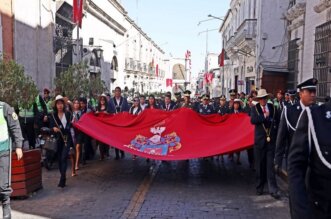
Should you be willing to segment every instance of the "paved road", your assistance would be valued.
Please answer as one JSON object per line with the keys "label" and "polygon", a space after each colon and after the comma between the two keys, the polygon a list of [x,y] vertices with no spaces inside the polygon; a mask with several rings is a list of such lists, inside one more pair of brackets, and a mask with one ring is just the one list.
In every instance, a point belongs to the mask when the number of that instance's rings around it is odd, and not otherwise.
{"label": "paved road", "polygon": [[198,160],[171,162],[153,162],[148,163],[143,159],[132,160],[128,155],[125,160],[116,161],[112,159],[104,161],[91,161],[79,171],[79,176],[68,178],[68,187],[61,189],[57,188],[59,174],[57,170],[43,171],[43,189],[33,194],[30,198],[23,200],[12,200],[13,218],[71,218],[146,218],[161,219],[206,218],[210,219],[215,218],[221,219],[234,218],[246,219],[251,218],[265,218],[284,219],[289,218],[288,199],[284,196],[282,200],[276,201],[268,195],[256,196],[254,186],[254,173],[248,167],[245,155],[242,159],[243,165],[239,166],[225,159],[225,165],[217,160]]}

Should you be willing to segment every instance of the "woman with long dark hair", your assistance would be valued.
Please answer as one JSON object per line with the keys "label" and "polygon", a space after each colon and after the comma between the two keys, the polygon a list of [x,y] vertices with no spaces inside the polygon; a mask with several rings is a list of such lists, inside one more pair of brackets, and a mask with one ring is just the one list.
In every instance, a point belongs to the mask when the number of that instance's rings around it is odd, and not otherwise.
{"label": "woman with long dark hair", "polygon": [[[82,134],[78,129],[74,128],[73,129],[72,128],[73,132],[72,134],[73,136],[73,141],[75,148],[75,161],[72,167],[72,176],[76,175],[76,171],[79,170],[79,163],[81,151],[82,138]],[[76,98],[73,100],[72,113],[72,123],[78,122],[82,115],[82,113],[80,107],[80,103],[78,98]]]}
{"label": "woman with long dark hair", "polygon": [[[98,104],[96,108],[96,114],[103,113],[108,113],[108,105],[107,96],[104,94],[103,93],[100,97],[99,95]],[[101,142],[98,142],[100,155],[100,160],[104,160],[105,156],[109,156],[109,146]]]}
{"label": "woman with long dark hair", "polygon": [[138,115],[144,110],[141,107],[139,98],[137,97],[135,97],[133,101],[133,104],[129,111],[129,113],[134,115]]}
{"label": "woman with long dark hair", "polygon": [[74,150],[73,149],[73,142],[71,134],[72,120],[72,113],[65,111],[66,104],[63,96],[59,95],[55,97],[54,107],[54,111],[51,115],[50,124],[51,129],[53,130],[56,136],[57,142],[58,163],[59,169],[61,175],[58,187],[64,188],[66,185],[66,178],[67,162],[70,149]]}
{"label": "woman with long dark hair", "polygon": [[147,104],[146,109],[159,109],[159,107],[156,102],[155,97],[154,95],[149,95],[148,102],[148,106]]}
{"label": "woman with long dark hair", "polygon": [[[239,99],[234,99],[233,102],[233,107],[231,109],[230,113],[233,114],[237,114],[243,112],[242,108],[243,102]],[[240,151],[238,152],[236,152],[237,158],[236,163],[239,165],[241,165],[240,156]],[[229,159],[233,161],[234,156],[233,153],[230,153],[229,155]]]}

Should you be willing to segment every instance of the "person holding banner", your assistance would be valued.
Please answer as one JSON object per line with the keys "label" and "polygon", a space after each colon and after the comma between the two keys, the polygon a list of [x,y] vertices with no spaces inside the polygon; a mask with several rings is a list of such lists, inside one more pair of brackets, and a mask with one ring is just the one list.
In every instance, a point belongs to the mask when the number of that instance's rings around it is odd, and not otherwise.
{"label": "person holding banner", "polygon": [[[22,133],[19,122],[18,117],[13,108],[6,103],[0,101],[0,200],[2,205],[3,211],[3,219],[11,219],[10,196],[12,192],[11,185],[11,155],[12,149],[16,151],[18,161],[23,157],[22,147],[23,141]],[[12,146],[12,139],[14,143]]]}
{"label": "person holding banner", "polygon": [[275,146],[278,124],[277,117],[277,111],[273,104],[267,103],[269,95],[265,89],[259,89],[256,99],[259,103],[252,107],[251,114],[251,123],[255,125],[254,146],[255,157],[256,179],[256,195],[262,195],[265,183],[268,183],[269,191],[270,194],[273,198],[278,199],[280,198],[280,193],[277,185],[274,168]]}
{"label": "person holding banner", "polygon": [[[121,92],[122,92],[120,87],[116,87],[115,90],[115,94],[113,98],[111,98],[108,104],[108,110],[107,108],[108,113],[117,114],[123,112],[128,112],[129,110],[129,106],[126,98],[122,96]],[[116,155],[115,159],[117,160],[120,158],[119,154],[121,154],[121,158],[124,158],[125,156],[124,151],[115,148],[115,155]]]}

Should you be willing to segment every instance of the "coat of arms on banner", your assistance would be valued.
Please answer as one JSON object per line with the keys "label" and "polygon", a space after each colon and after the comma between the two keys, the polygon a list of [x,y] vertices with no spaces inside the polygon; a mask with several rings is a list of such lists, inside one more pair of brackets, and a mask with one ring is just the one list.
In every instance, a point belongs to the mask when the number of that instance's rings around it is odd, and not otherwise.
{"label": "coat of arms on banner", "polygon": [[164,127],[154,127],[150,130],[154,135],[151,137],[146,137],[141,135],[137,135],[131,142],[131,144],[125,146],[138,151],[154,155],[159,155],[164,156],[169,154],[167,153],[171,153],[180,149],[181,147],[180,138],[175,132],[162,136],[162,132],[164,132],[166,128]]}

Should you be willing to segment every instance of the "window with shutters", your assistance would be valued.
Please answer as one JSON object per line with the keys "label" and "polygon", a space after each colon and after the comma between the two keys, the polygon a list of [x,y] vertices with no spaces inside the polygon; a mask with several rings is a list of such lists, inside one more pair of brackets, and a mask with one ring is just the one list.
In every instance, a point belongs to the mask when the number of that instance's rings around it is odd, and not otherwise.
{"label": "window with shutters", "polygon": [[298,69],[299,51],[298,47],[297,42],[298,39],[294,39],[289,42],[288,55],[288,67],[289,73],[287,79],[287,88],[292,89],[296,87],[297,83]]}
{"label": "window with shutters", "polygon": [[316,26],[315,36],[315,40],[314,63],[314,77],[318,79],[317,94],[318,101],[324,101],[325,97],[331,95],[331,21],[329,21],[317,27]]}

